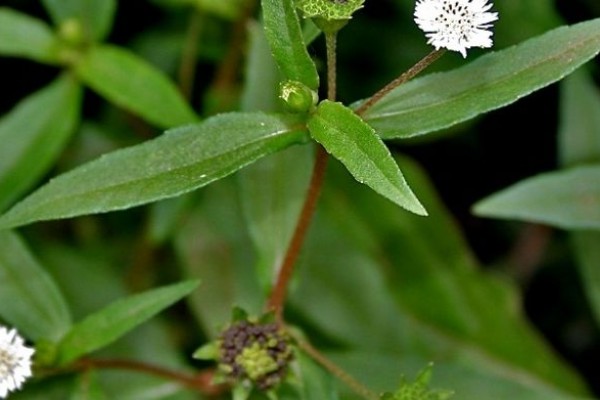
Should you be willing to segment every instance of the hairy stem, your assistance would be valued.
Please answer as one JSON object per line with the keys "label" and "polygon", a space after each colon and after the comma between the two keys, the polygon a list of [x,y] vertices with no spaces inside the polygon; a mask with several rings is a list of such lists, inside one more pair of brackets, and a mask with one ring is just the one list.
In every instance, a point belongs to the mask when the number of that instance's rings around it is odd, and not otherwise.
{"label": "hairy stem", "polygon": [[223,392],[226,388],[223,386],[211,384],[213,371],[206,371],[193,375],[180,372],[168,369],[154,365],[132,360],[116,359],[81,359],[72,365],[71,370],[108,369],[117,369],[133,371],[163,378],[168,380],[175,381],[189,388],[194,389],[207,395],[215,395]]}
{"label": "hairy stem", "polygon": [[318,146],[308,191],[295,229],[281,266],[279,270],[276,283],[269,298],[267,308],[275,313],[277,320],[281,323],[283,320],[283,308],[289,283],[293,275],[294,268],[307,232],[309,226],[315,211],[317,202],[323,182],[327,163],[328,155],[322,147]]}
{"label": "hairy stem", "polygon": [[373,95],[363,103],[355,110],[356,114],[361,115],[363,114],[386,95],[394,89],[413,78],[438,59],[445,53],[445,49],[440,49],[438,50],[434,50],[427,55],[408,70],[385,86]]}
{"label": "hairy stem", "polygon": [[300,339],[298,342],[298,346],[317,362],[320,364],[333,375],[346,384],[355,393],[368,400],[378,400],[379,396],[359,382],[353,377],[339,367],[327,358],[309,343]]}
{"label": "hairy stem", "polygon": [[327,65],[327,98],[331,101],[335,101],[337,88],[336,85],[337,77],[336,79],[337,67],[336,51],[337,43],[337,33],[326,33],[325,36],[326,43]]}

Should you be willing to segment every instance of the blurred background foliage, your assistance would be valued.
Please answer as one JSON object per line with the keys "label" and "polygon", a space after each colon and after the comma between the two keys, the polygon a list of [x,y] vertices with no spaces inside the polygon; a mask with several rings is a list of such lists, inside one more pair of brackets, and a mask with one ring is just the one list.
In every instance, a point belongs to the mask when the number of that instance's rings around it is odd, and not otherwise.
{"label": "blurred background foliage", "polygon": [[[483,197],[538,173],[560,168],[557,145],[565,82],[549,86],[507,107],[428,136],[392,143],[410,183],[431,214],[427,219],[411,216],[351,181],[333,161],[330,166],[326,186],[291,295],[288,317],[334,360],[376,391],[393,390],[401,374],[411,377],[429,361],[435,361],[434,386],[456,390],[456,399],[558,399],[599,397],[600,332],[567,232],[532,223],[486,219],[472,215],[471,206]],[[239,201],[258,188],[246,187],[238,174],[178,199],[120,212],[38,224],[21,229],[33,252],[62,288],[76,321],[118,297],[186,277],[200,277],[204,284],[187,301],[98,354],[131,358],[182,369],[204,366],[191,361],[189,355],[200,344],[215,337],[233,303],[259,313],[264,300],[266,283],[261,250],[254,247],[252,237],[263,234],[260,226],[248,225],[243,207],[261,207]],[[198,60],[190,102],[201,116],[248,106],[241,96],[250,87],[272,93],[275,87],[267,81],[246,81],[244,65],[250,49],[233,56],[230,49],[260,35],[255,26],[238,23],[244,16],[244,1],[197,1],[197,15],[186,0],[121,0],[107,41],[133,50],[177,81],[189,25],[198,24]],[[412,19],[413,0],[370,0],[339,35],[339,99],[347,104],[370,95],[430,51]],[[86,90],[83,104],[84,118],[73,138],[47,177],[54,176],[101,154],[154,137],[161,132]],[[596,0],[498,0],[494,6],[501,16],[495,28],[495,49],[505,48],[558,26],[600,17],[600,3]],[[19,58],[0,58],[0,114],[6,114],[20,99],[53,81],[59,69]],[[197,396],[171,383],[134,373],[104,372],[84,377],[99,384],[108,399],[189,399]],[[67,398],[83,377],[60,377],[31,385],[13,398]],[[3,0],[1,5],[50,21],[38,0]],[[447,54],[427,72],[449,70],[485,53],[474,49],[465,62],[460,55]],[[597,93],[600,80],[599,59],[583,66],[588,88]],[[322,71],[324,44],[318,39],[309,47]],[[293,159],[295,149],[289,149],[280,162]],[[297,191],[292,179],[286,190]],[[344,398],[354,398],[341,386]]]}

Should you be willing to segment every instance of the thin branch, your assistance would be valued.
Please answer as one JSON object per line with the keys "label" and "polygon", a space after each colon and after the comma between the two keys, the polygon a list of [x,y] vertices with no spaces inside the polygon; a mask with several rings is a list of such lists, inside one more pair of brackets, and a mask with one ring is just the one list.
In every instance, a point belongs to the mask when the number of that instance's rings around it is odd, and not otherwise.
{"label": "thin branch", "polygon": [[[317,145],[316,156],[310,183],[306,197],[291,240],[278,273],[276,282],[272,292],[267,302],[267,309],[274,312],[279,323],[283,323],[283,309],[289,284],[294,272],[295,265],[299,255],[316,208],[317,201],[322,188],[328,159],[328,155],[322,146]],[[326,34],[327,62],[327,76],[328,100],[335,101],[336,94],[336,33]]]}
{"label": "thin branch", "polygon": [[180,89],[184,97],[189,101],[192,96],[192,92],[194,85],[198,53],[198,46],[201,29],[201,15],[199,11],[194,9],[191,14],[185,40],[179,72],[178,76]]}
{"label": "thin branch", "polygon": [[337,71],[337,59],[336,55],[337,47],[337,32],[332,33],[326,33],[325,36],[326,43],[327,65],[327,98],[331,101],[335,101],[336,97],[337,85],[336,86],[337,76],[336,78]]}
{"label": "thin branch", "polygon": [[440,49],[438,50],[434,50],[401,75],[397,78],[385,86],[364,102],[355,112],[359,115],[363,114],[386,95],[394,89],[413,78],[438,59],[445,53],[445,49]]}
{"label": "thin branch", "polygon": [[218,67],[214,79],[210,86],[210,90],[219,95],[217,102],[212,111],[217,112],[225,110],[231,105],[233,89],[238,76],[240,66],[243,65],[242,58],[245,48],[247,28],[248,22],[252,16],[258,4],[258,0],[247,0],[245,5],[242,10],[241,14],[233,26],[230,42],[227,53]]}
{"label": "thin branch", "polygon": [[317,149],[315,161],[307,195],[304,203],[295,229],[281,266],[278,273],[276,283],[270,296],[267,303],[267,309],[275,312],[277,319],[280,323],[283,321],[283,308],[289,283],[293,275],[294,267],[297,260],[309,226],[315,211],[317,202],[323,182],[327,163],[328,155],[320,145]]}
{"label": "thin branch", "polygon": [[213,385],[212,380],[213,370],[208,370],[192,375],[146,363],[132,360],[116,359],[81,359],[72,365],[70,369],[75,370],[104,369],[117,369],[133,371],[163,378],[168,380],[175,381],[189,388],[199,391],[204,394],[209,395],[216,395],[224,392],[227,388],[222,385]]}
{"label": "thin branch", "polygon": [[353,391],[357,394],[368,400],[378,400],[380,397],[375,393],[356,380],[356,379],[340,368],[306,341],[300,340],[298,342],[298,346],[307,353],[307,354],[331,373],[343,382]]}

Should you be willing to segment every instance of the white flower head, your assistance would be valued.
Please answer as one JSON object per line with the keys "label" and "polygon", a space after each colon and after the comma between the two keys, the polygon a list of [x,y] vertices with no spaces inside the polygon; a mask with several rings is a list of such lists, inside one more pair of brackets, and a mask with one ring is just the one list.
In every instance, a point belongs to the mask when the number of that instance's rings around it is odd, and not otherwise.
{"label": "white flower head", "polygon": [[444,48],[461,53],[466,58],[466,50],[471,47],[488,48],[492,46],[492,32],[487,29],[492,27],[492,22],[498,20],[498,13],[489,11],[493,5],[486,0],[417,0],[414,14],[415,20],[420,29],[424,31],[428,39],[428,43],[433,45],[436,49]]}
{"label": "white flower head", "polygon": [[31,358],[35,350],[26,346],[25,347],[23,338],[19,335],[15,329],[8,330],[8,329],[0,325],[0,398],[6,398],[10,392],[19,389],[26,379],[32,375],[31,366]]}

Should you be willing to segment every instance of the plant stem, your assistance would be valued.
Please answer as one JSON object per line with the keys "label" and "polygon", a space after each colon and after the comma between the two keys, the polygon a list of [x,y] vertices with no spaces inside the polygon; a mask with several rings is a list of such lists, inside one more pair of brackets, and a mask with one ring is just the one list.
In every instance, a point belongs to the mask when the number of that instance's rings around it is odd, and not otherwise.
{"label": "plant stem", "polygon": [[[305,239],[307,231],[316,209],[317,202],[323,183],[328,159],[328,155],[322,146],[317,145],[315,160],[311,178],[307,194],[291,240],[278,273],[276,282],[272,292],[267,302],[267,309],[273,311],[279,323],[283,324],[283,309],[289,283],[293,275],[295,265]],[[336,47],[337,33],[326,34],[327,64],[327,84],[328,100],[335,101],[336,94]]]}
{"label": "plant stem", "polygon": [[200,35],[201,19],[201,15],[199,11],[193,10],[191,14],[185,40],[179,72],[178,76],[179,80],[180,89],[184,97],[189,101],[192,96],[192,92],[194,84],[194,78],[196,69],[198,50],[198,44]]}
{"label": "plant stem", "polygon": [[218,67],[210,87],[210,92],[214,93],[216,97],[215,105],[209,110],[213,113],[223,112],[229,109],[235,101],[236,91],[236,81],[239,75],[239,68],[243,64],[242,59],[245,48],[248,22],[252,17],[255,10],[259,3],[257,0],[247,0],[238,18],[231,28],[231,37],[227,52]]}
{"label": "plant stem", "polygon": [[72,369],[75,370],[101,369],[118,369],[134,371],[141,373],[152,375],[178,382],[185,386],[199,391],[207,395],[215,395],[221,393],[226,389],[223,385],[212,385],[212,371],[206,371],[195,375],[191,375],[150,364],[137,361],[120,359],[82,359],[73,364]]}
{"label": "plant stem", "polygon": [[300,339],[298,342],[298,346],[308,354],[312,358],[320,364],[331,373],[347,385],[352,391],[366,399],[371,400],[378,400],[379,396],[359,382],[356,379],[340,368],[327,358],[309,343]]}
{"label": "plant stem", "polygon": [[356,114],[361,115],[363,114],[386,95],[394,89],[413,78],[438,59],[445,53],[445,49],[437,49],[439,50],[434,50],[427,55],[408,70],[385,86],[373,95],[358,107],[355,111]]}
{"label": "plant stem", "polygon": [[337,41],[337,33],[336,32],[332,33],[326,33],[325,36],[326,43],[327,65],[327,98],[331,101],[335,101],[337,88],[336,85],[337,77],[336,79],[337,67],[336,53]]}
{"label": "plant stem", "polygon": [[323,182],[327,163],[328,155],[322,147],[318,146],[316,153],[315,161],[307,195],[304,203],[295,229],[281,266],[279,270],[276,283],[268,300],[267,308],[275,312],[277,319],[281,324],[283,320],[283,307],[285,300],[289,283],[293,275],[294,267],[298,257],[309,226],[315,211],[317,202]]}

